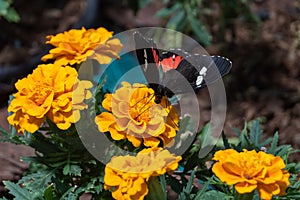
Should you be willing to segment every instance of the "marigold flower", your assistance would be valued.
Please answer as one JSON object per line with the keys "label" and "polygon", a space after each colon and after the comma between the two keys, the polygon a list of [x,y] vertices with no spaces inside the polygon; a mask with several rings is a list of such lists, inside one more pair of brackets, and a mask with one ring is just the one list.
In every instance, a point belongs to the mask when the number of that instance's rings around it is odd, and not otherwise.
{"label": "marigold flower", "polygon": [[104,183],[104,188],[107,190],[112,190],[112,194],[113,198],[120,200],[142,200],[148,193],[147,182],[151,176],[159,176],[166,173],[171,173],[178,168],[178,163],[181,159],[180,155],[176,157],[167,150],[163,150],[162,148],[151,148],[140,151],[136,156],[123,156],[113,157],[110,162],[106,166],[105,170]]}
{"label": "marigold flower", "polygon": [[97,29],[87,29],[83,28],[79,30],[73,29],[64,33],[60,33],[54,36],[53,35],[47,36],[47,44],[52,44],[55,48],[51,49],[48,54],[42,57],[42,60],[45,61],[51,59],[55,59],[55,63],[62,65],[69,65],[80,64],[88,58],[95,59],[101,64],[108,64],[112,58],[119,58],[118,54],[122,48],[122,44],[121,44],[119,39],[111,39],[113,32],[109,32],[104,28],[101,27]]}
{"label": "marigold flower", "polygon": [[178,130],[178,115],[167,99],[163,98],[161,103],[157,104],[154,102],[155,98],[153,89],[149,88],[142,84],[133,84],[132,87],[129,83],[123,82],[121,87],[113,94],[106,94],[105,98],[101,105],[109,112],[104,112],[97,116],[96,115],[95,121],[100,132],[109,132],[112,138],[116,140],[128,139],[135,147],[139,147],[142,143],[148,147],[157,147],[161,140],[164,145],[170,145],[176,135],[176,131]]}
{"label": "marigold flower", "polygon": [[32,133],[38,129],[47,117],[56,124],[58,128],[65,130],[71,126],[71,123],[74,123],[80,119],[80,115],[79,110],[87,109],[87,105],[82,102],[86,99],[91,98],[91,92],[87,90],[92,87],[92,83],[88,81],[79,81],[77,78],[77,71],[69,66],[63,67],[53,64],[46,64],[48,65],[41,64],[34,71],[25,78],[18,81],[15,85],[18,92],[14,94],[14,98],[8,107],[8,111],[14,113],[8,117],[8,122],[12,125],[19,131],[24,133],[25,130]]}
{"label": "marigold flower", "polygon": [[272,195],[276,195],[280,196],[285,194],[285,191],[289,184],[289,174],[285,169],[285,163],[279,156],[275,156],[271,154],[268,154],[262,151],[258,152],[254,150],[250,151],[244,150],[240,153],[232,149],[227,149],[216,152],[213,159],[217,161],[213,166],[212,170],[220,180],[224,182],[229,185],[234,185],[237,192],[241,194],[250,193],[254,190],[257,189],[261,198],[264,199],[272,199]]}

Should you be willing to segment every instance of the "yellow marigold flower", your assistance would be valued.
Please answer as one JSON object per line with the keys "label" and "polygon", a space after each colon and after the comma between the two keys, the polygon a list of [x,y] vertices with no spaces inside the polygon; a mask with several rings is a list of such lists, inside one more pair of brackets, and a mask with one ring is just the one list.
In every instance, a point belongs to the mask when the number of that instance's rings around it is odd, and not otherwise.
{"label": "yellow marigold flower", "polygon": [[101,64],[108,64],[112,58],[119,58],[118,53],[122,50],[122,45],[118,39],[111,39],[113,32],[109,32],[104,28],[101,27],[97,29],[87,29],[83,28],[79,30],[73,29],[64,33],[60,33],[54,36],[53,35],[47,36],[47,44],[52,44],[55,48],[51,49],[48,54],[42,57],[42,60],[45,61],[51,59],[55,59],[55,63],[62,65],[69,65],[80,64],[88,58],[95,59]]}
{"label": "yellow marigold flower", "polygon": [[104,112],[97,116],[96,115],[95,121],[100,132],[109,132],[114,140],[128,139],[135,147],[139,147],[142,143],[148,147],[157,147],[161,140],[164,145],[171,145],[178,129],[178,115],[167,99],[163,98],[161,103],[157,104],[154,102],[155,98],[153,89],[149,88],[142,84],[135,84],[131,85],[127,82],[123,82],[121,87],[113,94],[106,94],[105,98],[101,105],[109,112]]}
{"label": "yellow marigold flower", "polygon": [[104,188],[107,190],[112,190],[112,194],[113,198],[120,200],[142,200],[148,193],[147,182],[151,176],[159,176],[166,173],[171,173],[178,168],[178,163],[181,159],[180,155],[176,157],[167,150],[163,150],[162,148],[149,148],[151,149],[146,149],[140,152],[135,156],[123,156],[113,157],[110,162],[106,166],[105,170],[104,183]]}
{"label": "yellow marigold flower", "polygon": [[47,117],[57,125],[61,129],[65,130],[69,128],[71,124],[79,120],[80,116],[79,110],[84,110],[87,106],[83,101],[86,99],[91,98],[91,92],[87,90],[92,87],[92,83],[88,81],[79,81],[77,78],[77,71],[69,66],[63,67],[53,64],[43,65],[38,66],[33,72],[33,73],[18,81],[15,85],[18,92],[14,94],[14,98],[8,107],[8,111],[14,113],[8,117],[9,123],[15,127],[18,131],[22,132],[27,131],[33,133],[38,129]]}
{"label": "yellow marigold flower", "polygon": [[250,151],[244,150],[240,153],[232,149],[227,149],[216,152],[213,159],[217,161],[213,166],[212,170],[220,180],[224,182],[229,185],[234,185],[237,192],[241,194],[250,193],[254,190],[257,189],[261,198],[264,199],[272,199],[272,195],[284,195],[285,191],[289,184],[289,174],[285,169],[285,163],[279,156],[275,156],[271,154],[268,154],[262,151],[258,152],[254,150]]}

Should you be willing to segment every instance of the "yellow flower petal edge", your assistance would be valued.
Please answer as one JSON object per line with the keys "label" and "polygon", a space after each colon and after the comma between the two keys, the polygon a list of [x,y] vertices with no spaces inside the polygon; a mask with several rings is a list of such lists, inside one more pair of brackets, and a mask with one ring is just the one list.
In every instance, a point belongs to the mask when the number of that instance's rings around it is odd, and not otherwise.
{"label": "yellow flower petal edge", "polygon": [[150,149],[145,149],[140,152],[135,156],[117,156],[112,158],[110,162],[106,166],[105,170],[104,183],[104,189],[112,191],[112,195],[114,199],[141,200],[148,194],[148,190],[147,183],[151,176],[159,176],[166,173],[171,173],[178,168],[178,162],[181,160],[181,156],[176,156],[172,154],[167,150],[163,150],[162,148],[148,148]]}
{"label": "yellow flower petal edge", "polygon": [[8,111],[13,113],[8,118],[8,122],[15,127],[18,131],[23,133],[26,131],[32,133],[39,129],[46,117],[56,124],[60,129],[65,130],[69,128],[71,124],[76,122],[80,119],[80,115],[79,111],[88,107],[84,102],[85,99],[89,99],[92,95],[88,88],[92,88],[92,83],[88,81],[81,81],[77,79],[77,71],[73,68],[68,66],[64,67],[54,64],[41,64],[34,71],[25,78],[18,81],[15,85],[18,92],[14,94],[14,98],[8,107]]}
{"label": "yellow flower petal edge", "polygon": [[257,153],[255,150],[249,151],[245,149],[240,153],[232,149],[228,149],[226,150],[221,150],[215,153],[213,160],[217,161],[213,166],[212,170],[217,177],[223,182],[229,185],[234,185],[237,192],[241,194],[249,193],[256,189],[258,190],[259,194],[262,199],[272,199],[272,196],[275,195],[281,196],[285,194],[285,190],[289,185],[289,174],[285,169],[285,163],[279,156],[275,156],[261,151]]}
{"label": "yellow flower petal edge", "polygon": [[112,38],[114,32],[110,32],[101,26],[100,28],[96,29],[90,29],[86,30],[85,28],[79,29],[72,29],[68,31],[54,35],[47,36],[47,44],[52,44],[55,48],[51,49],[48,54],[42,57],[42,61],[55,60],[55,63],[61,65],[69,65],[80,64],[88,58],[97,60],[101,64],[107,64],[111,62],[112,58],[116,58],[119,59],[118,53],[120,52],[123,46],[118,38]]}
{"label": "yellow flower petal edge", "polygon": [[178,115],[175,109],[171,105],[167,98],[163,98],[160,104],[156,104],[153,89],[146,87],[146,85],[136,83],[132,85],[126,82],[123,82],[121,87],[112,94],[106,94],[101,106],[108,111],[102,113],[95,117],[95,122],[97,125],[100,132],[108,132],[114,140],[126,139],[136,147],[140,146],[143,144],[148,147],[156,147],[162,142],[164,146],[172,143],[178,129]]}

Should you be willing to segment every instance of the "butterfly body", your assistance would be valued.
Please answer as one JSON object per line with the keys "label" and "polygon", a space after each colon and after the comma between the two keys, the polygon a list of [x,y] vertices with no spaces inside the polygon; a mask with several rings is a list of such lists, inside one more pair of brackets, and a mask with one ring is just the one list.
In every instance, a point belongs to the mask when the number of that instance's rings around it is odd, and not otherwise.
{"label": "butterfly body", "polygon": [[167,51],[158,49],[153,39],[144,37],[138,32],[133,33],[136,46],[136,54],[141,67],[150,87],[155,91],[155,102],[160,103],[163,96],[170,98],[176,94],[186,93],[190,87],[195,91],[215,82],[230,71],[232,63],[229,59],[219,56],[212,56],[196,54],[190,54],[180,49],[171,49]]}

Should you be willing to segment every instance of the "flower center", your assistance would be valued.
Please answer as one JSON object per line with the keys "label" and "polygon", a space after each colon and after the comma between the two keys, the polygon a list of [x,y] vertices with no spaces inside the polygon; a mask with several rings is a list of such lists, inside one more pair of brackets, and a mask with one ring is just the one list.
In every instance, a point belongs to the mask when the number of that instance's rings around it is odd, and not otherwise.
{"label": "flower center", "polygon": [[53,88],[54,87],[50,86],[44,82],[43,82],[40,81],[36,82],[34,90],[35,90],[35,92],[32,97],[33,101],[38,105],[42,105],[50,94],[52,93],[53,89]]}
{"label": "flower center", "polygon": [[139,100],[131,107],[130,108],[130,114],[132,118],[133,119],[138,122],[144,122],[148,123],[151,119],[150,114],[150,110],[154,103],[150,102],[150,99],[146,97],[142,98],[144,99]]}
{"label": "flower center", "polygon": [[151,114],[152,106],[154,106],[157,104],[154,102],[155,98],[154,93],[152,89],[146,88],[137,88],[132,94],[130,98],[129,111],[129,113],[132,119],[139,123],[146,122],[144,123],[149,123],[153,117]]}

